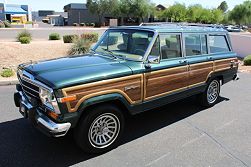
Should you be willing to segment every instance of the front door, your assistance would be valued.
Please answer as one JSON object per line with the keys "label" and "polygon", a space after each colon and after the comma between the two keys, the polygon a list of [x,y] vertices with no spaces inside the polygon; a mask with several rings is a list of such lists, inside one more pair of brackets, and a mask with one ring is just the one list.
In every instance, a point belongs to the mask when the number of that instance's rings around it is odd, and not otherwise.
{"label": "front door", "polygon": [[156,98],[165,96],[174,92],[177,92],[182,90],[186,90],[188,85],[188,67],[186,58],[183,57],[182,50],[182,42],[181,34],[171,33],[167,33],[163,34],[159,34],[159,38],[156,41],[149,56],[157,56],[161,55],[161,59],[159,64],[152,64],[148,67],[146,67],[145,80],[145,84],[144,101],[147,101]]}

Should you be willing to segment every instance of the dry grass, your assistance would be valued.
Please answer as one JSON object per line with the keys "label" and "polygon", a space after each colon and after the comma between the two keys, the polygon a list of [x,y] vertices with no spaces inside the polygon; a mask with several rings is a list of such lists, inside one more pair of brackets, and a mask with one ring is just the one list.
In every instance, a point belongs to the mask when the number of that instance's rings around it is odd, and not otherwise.
{"label": "dry grass", "polygon": [[60,57],[66,56],[71,44],[65,44],[61,41],[35,41],[30,44],[26,45],[23,45],[17,42],[0,42],[0,70],[4,67],[15,69],[17,65],[25,62],[42,60],[46,59],[50,59]]}

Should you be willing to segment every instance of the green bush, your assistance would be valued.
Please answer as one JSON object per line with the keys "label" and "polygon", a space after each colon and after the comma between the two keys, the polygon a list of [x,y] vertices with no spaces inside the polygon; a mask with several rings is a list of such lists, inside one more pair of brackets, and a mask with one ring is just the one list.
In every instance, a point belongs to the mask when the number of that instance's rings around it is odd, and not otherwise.
{"label": "green bush", "polygon": [[63,39],[64,43],[72,43],[80,37],[77,35],[66,35],[62,37],[64,38]]}
{"label": "green bush", "polygon": [[4,77],[10,77],[14,75],[14,71],[11,69],[5,69],[1,72],[1,76]]}
{"label": "green bush", "polygon": [[3,22],[5,26],[5,28],[10,28],[11,26],[10,22],[8,21],[3,21]]}
{"label": "green bush", "polygon": [[90,26],[95,27],[95,23],[90,23]]}
{"label": "green bush", "polygon": [[244,65],[251,65],[251,55],[250,55],[246,57],[244,59]]}
{"label": "green bush", "polygon": [[77,23],[73,23],[73,26],[79,26],[79,24]]}
{"label": "green bush", "polygon": [[18,34],[17,39],[17,41],[22,42],[19,40],[23,37],[25,37],[30,38],[30,42],[32,40],[32,36],[31,33],[30,33],[26,30],[24,31],[22,31],[22,32]]}
{"label": "green bush", "polygon": [[81,23],[80,26],[85,26],[85,23]]}
{"label": "green bush", "polygon": [[86,27],[87,26],[91,25],[89,23],[85,23]]}
{"label": "green bush", "polygon": [[59,34],[57,33],[51,33],[49,36],[49,40],[60,40],[61,38]]}
{"label": "green bush", "polygon": [[96,22],[94,26],[96,28],[100,28],[101,27],[101,23]]}
{"label": "green bush", "polygon": [[89,40],[90,42],[95,43],[97,42],[99,37],[98,33],[84,33],[86,34],[82,34],[81,37],[83,39]]}
{"label": "green bush", "polygon": [[21,37],[20,40],[21,44],[29,44],[31,42],[31,38],[27,37]]}
{"label": "green bush", "polygon": [[0,21],[0,28],[5,28],[5,24],[4,23]]}
{"label": "green bush", "polygon": [[90,41],[85,39],[80,38],[76,40],[75,39],[74,43],[70,49],[69,52],[70,55],[75,55],[84,54],[89,52],[91,46],[91,42]]}

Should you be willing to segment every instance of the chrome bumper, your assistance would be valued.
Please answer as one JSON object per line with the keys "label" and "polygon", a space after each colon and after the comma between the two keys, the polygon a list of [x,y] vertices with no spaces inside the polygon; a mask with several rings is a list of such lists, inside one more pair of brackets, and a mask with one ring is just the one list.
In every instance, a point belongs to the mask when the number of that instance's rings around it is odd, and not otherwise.
{"label": "chrome bumper", "polygon": [[37,107],[33,105],[29,102],[25,96],[22,91],[21,91],[14,93],[14,100],[17,107],[19,107],[19,111],[24,117],[25,118],[29,118],[33,125],[44,133],[49,136],[58,137],[65,136],[71,126],[71,123],[67,122],[68,123],[57,123],[53,121],[43,113],[43,111]]}

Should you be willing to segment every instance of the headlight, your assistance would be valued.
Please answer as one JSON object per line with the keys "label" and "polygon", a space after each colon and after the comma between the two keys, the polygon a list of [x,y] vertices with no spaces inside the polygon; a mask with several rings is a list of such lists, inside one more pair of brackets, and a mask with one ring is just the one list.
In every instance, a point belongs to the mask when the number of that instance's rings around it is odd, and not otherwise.
{"label": "headlight", "polygon": [[41,100],[43,104],[50,108],[50,109],[54,111],[58,114],[60,113],[58,107],[56,99],[53,93],[52,93],[48,90],[40,87],[39,91],[39,95]]}

